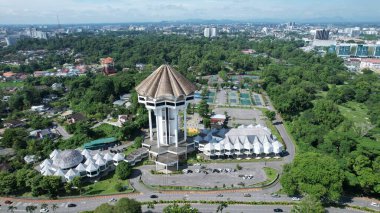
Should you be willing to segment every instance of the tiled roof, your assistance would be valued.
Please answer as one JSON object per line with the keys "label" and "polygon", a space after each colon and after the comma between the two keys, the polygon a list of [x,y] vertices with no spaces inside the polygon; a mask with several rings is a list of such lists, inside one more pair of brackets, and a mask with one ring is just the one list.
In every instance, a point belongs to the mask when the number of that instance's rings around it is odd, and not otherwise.
{"label": "tiled roof", "polygon": [[193,93],[196,89],[195,85],[193,84],[182,75],[178,72],[168,65],[162,65],[157,69],[149,76],[139,84],[136,88],[136,90],[139,95],[155,99],[165,99],[174,100],[182,96],[187,96]]}

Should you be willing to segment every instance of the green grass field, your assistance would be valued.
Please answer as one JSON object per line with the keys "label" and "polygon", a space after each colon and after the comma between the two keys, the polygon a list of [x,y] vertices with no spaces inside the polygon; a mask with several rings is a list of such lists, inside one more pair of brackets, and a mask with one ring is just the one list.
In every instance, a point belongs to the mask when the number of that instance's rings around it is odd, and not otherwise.
{"label": "green grass field", "polygon": [[368,109],[367,108],[364,104],[353,102],[348,102],[344,104],[338,106],[341,113],[345,118],[351,121],[357,126],[369,126],[372,124],[371,123],[367,114],[368,113]]}
{"label": "green grass field", "polygon": [[23,82],[19,82],[13,81],[15,82],[0,82],[0,88],[13,87],[21,87],[25,84]]}
{"label": "green grass field", "polygon": [[[116,176],[112,174],[95,183],[88,185],[84,187],[84,192],[82,192],[82,195],[104,195],[109,194],[126,193],[131,192],[133,191],[130,185],[128,180],[119,180]],[[121,183],[122,185],[127,187],[127,189],[121,192],[118,192],[115,188],[116,183]]]}

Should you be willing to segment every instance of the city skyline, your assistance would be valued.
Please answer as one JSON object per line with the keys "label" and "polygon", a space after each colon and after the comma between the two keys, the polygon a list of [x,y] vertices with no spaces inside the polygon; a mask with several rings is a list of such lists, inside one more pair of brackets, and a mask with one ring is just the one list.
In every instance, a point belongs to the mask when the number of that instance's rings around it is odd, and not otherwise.
{"label": "city skyline", "polygon": [[8,1],[0,0],[0,24],[58,24],[57,15],[61,24],[96,23],[144,22],[171,21],[194,20],[225,20],[248,21],[285,21],[308,22],[375,22],[380,20],[380,14],[376,11],[380,6],[380,2],[372,0],[364,0],[358,5],[356,1],[350,0],[311,1],[291,0],[285,2],[280,0],[255,1],[251,0],[232,0],[228,1],[224,0],[207,0],[205,1],[197,0],[192,1],[182,0],[153,1],[143,0],[68,0],[63,2],[43,0],[36,0],[31,3],[21,0]]}

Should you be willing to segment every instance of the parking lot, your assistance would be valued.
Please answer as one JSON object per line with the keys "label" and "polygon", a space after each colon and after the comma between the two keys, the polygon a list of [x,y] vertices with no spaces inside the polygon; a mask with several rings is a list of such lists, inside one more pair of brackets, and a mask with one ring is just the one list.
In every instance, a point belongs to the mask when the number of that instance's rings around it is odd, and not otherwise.
{"label": "parking lot", "polygon": [[213,110],[216,114],[224,114],[224,112],[227,112],[228,116],[230,116],[228,124],[228,126],[234,127],[232,126],[242,124],[246,125],[255,124],[259,124],[266,127],[265,120],[262,119],[265,117],[260,110],[252,109],[226,108],[217,108]]}
{"label": "parking lot", "polygon": [[247,186],[261,182],[266,181],[266,176],[264,171],[256,164],[248,163],[244,163],[238,164],[243,167],[240,171],[236,169],[236,163],[230,163],[222,164],[213,164],[197,165],[189,166],[186,170],[191,170],[191,173],[184,174],[162,175],[155,175],[151,174],[150,170],[154,169],[154,166],[144,166],[144,169],[142,169],[142,179],[146,184],[153,185],[182,186],[201,187],[231,187],[231,185],[236,186]]}

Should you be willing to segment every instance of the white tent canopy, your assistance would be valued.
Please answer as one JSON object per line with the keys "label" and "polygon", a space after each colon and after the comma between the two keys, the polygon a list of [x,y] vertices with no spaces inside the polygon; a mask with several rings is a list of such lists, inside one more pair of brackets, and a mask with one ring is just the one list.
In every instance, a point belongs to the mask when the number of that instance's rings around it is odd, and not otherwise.
{"label": "white tent canopy", "polygon": [[282,152],[283,150],[283,146],[279,141],[275,141],[272,143],[273,147],[273,152],[276,154],[278,154]]}
{"label": "white tent canopy", "polygon": [[85,162],[84,164],[87,166],[88,165],[95,162],[93,160],[92,158],[88,158]]}
{"label": "white tent canopy", "polygon": [[111,153],[107,153],[105,154],[103,159],[108,162],[109,161],[113,161],[113,154]]}
{"label": "white tent canopy", "polygon": [[51,152],[49,156],[51,159],[60,153],[60,151],[56,149],[52,152]]}
{"label": "white tent canopy", "polygon": [[85,166],[81,163],[79,164],[78,165],[75,169],[76,171],[81,172],[86,171],[86,170]]}
{"label": "white tent canopy", "polygon": [[118,162],[124,160],[125,156],[125,155],[121,153],[116,153],[118,154],[114,155],[113,160]]}
{"label": "white tent canopy", "polygon": [[90,164],[86,167],[86,171],[89,172],[93,172],[98,171],[99,168],[96,164],[92,163]]}
{"label": "white tent canopy", "polygon": [[65,178],[69,181],[73,180],[75,177],[79,176],[78,172],[76,172],[72,169],[70,169],[70,171],[69,169],[65,175]]}

